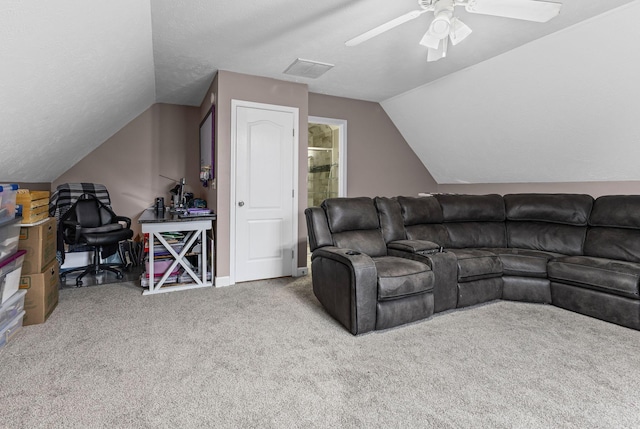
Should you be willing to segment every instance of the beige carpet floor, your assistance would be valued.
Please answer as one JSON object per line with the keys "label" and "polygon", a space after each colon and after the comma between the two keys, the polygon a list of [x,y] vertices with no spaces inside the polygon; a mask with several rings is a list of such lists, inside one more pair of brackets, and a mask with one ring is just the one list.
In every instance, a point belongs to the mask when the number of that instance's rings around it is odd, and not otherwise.
{"label": "beige carpet floor", "polygon": [[428,320],[395,329],[354,337],[326,314],[311,292],[310,277],[245,283],[225,288],[209,288],[143,297],[134,282],[61,290],[59,306],[45,324],[26,327],[0,353],[0,427],[14,428],[520,428],[640,428],[640,333],[551,306],[501,301],[437,315]]}

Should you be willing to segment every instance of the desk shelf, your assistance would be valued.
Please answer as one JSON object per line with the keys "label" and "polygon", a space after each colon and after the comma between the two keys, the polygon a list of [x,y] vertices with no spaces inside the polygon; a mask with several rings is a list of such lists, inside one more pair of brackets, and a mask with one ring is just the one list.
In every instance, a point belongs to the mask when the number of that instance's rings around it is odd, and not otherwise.
{"label": "desk shelf", "polygon": [[[214,253],[215,249],[212,223],[216,215],[181,219],[164,215],[158,216],[151,210],[147,210],[139,219],[143,233],[148,236],[147,259],[147,266],[148,272],[143,273],[141,280],[141,286],[148,288],[142,293],[144,295],[213,286],[214,272]],[[154,271],[156,260],[172,260],[162,275],[156,276]],[[169,242],[166,238],[168,233],[181,233],[184,237],[176,242]],[[158,253],[163,254],[159,259],[155,259]],[[206,234],[211,230],[211,238]]]}

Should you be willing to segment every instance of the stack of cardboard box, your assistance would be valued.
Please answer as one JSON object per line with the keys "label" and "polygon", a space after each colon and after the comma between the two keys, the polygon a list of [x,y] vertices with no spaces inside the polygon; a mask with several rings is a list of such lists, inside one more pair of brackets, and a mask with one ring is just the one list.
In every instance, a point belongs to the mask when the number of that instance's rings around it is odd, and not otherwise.
{"label": "stack of cardboard box", "polygon": [[26,289],[27,293],[25,297],[24,309],[26,313],[24,319],[24,325],[30,325],[44,323],[57,306],[58,300],[59,276],[59,266],[56,256],[57,244],[56,225],[55,218],[48,218],[31,226],[21,226],[18,248],[27,251],[23,264],[20,282],[20,289]]}

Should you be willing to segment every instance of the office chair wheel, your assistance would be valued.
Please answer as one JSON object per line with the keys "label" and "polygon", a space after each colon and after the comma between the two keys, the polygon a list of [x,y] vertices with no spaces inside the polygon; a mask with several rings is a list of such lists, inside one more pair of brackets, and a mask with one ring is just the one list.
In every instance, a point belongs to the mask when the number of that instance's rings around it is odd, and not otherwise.
{"label": "office chair wheel", "polygon": [[76,287],[81,287],[83,284],[82,280],[78,279],[77,281],[76,279]]}
{"label": "office chair wheel", "polygon": [[116,274],[116,278],[118,279],[122,279],[123,278],[123,274],[119,272]]}

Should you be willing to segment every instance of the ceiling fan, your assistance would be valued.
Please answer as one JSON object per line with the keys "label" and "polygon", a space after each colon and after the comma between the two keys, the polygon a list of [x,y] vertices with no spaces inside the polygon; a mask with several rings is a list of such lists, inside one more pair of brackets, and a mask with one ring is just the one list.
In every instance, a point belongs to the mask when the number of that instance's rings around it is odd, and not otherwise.
{"label": "ceiling fan", "polygon": [[466,38],[473,31],[453,15],[455,6],[464,6],[466,11],[471,13],[497,16],[537,22],[546,22],[559,14],[562,3],[538,0],[417,0],[421,9],[412,11],[374,28],[346,42],[345,46],[354,46],[359,44],[418,17],[427,12],[434,12],[434,18],[419,44],[428,47],[427,61],[436,61],[446,56],[449,38],[454,46]]}

